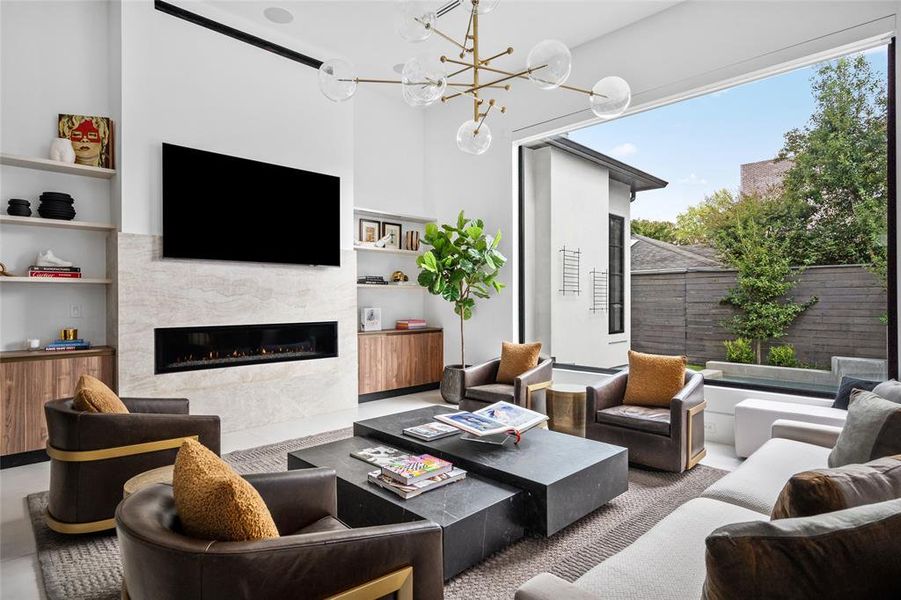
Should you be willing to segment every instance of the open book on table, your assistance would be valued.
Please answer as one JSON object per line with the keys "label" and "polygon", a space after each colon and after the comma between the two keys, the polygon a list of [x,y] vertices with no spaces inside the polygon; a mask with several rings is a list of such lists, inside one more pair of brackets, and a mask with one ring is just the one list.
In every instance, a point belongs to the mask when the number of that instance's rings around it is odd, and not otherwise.
{"label": "open book on table", "polygon": [[501,401],[474,412],[462,411],[461,412],[435,415],[435,419],[453,426],[477,437],[492,436],[503,434],[519,435],[532,428],[546,421],[548,417],[540,413],[507,402]]}

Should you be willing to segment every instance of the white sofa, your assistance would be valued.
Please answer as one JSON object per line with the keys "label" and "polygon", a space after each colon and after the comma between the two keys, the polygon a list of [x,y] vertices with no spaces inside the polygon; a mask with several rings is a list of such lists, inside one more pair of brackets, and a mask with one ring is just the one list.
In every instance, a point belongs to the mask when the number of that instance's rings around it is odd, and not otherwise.
{"label": "white sofa", "polygon": [[768,519],[780,491],[791,476],[798,472],[827,466],[827,458],[841,428],[781,420],[772,425],[772,438],[765,443],[736,470],[709,487],[701,496],[682,505],[625,549],[596,566],[573,583],[544,572],[522,585],[516,593],[516,600],[629,600],[644,598],[681,600],[701,598],[705,575],[705,538],[717,528],[732,523]]}
{"label": "white sofa", "polygon": [[772,424],[781,419],[839,427],[844,426],[847,410],[831,408],[833,400],[829,399],[805,398],[800,402],[789,402],[755,399],[746,399],[735,405],[734,416],[735,451],[738,456],[744,458],[749,456],[770,439]]}

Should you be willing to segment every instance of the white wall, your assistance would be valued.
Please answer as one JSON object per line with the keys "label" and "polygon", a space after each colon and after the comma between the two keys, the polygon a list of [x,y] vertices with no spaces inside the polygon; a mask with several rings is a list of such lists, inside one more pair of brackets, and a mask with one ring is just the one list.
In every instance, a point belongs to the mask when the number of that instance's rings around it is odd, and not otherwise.
{"label": "white wall", "polygon": [[[59,112],[118,117],[111,99],[108,73],[110,62],[107,2],[31,2],[3,1],[0,7],[0,152],[45,158],[55,134]],[[0,288],[0,350],[21,349],[24,338],[39,338],[45,343],[56,337],[61,327],[78,327],[81,336],[98,344],[106,343],[106,289],[93,285],[54,286],[31,284],[3,284]],[[0,259],[12,273],[21,275],[33,263],[37,252],[48,248],[81,266],[85,276],[106,277],[105,234],[99,233],[3,225],[0,231]],[[42,191],[63,191],[73,195],[78,220],[110,222],[110,182],[6,166],[0,167],[0,209],[5,213],[10,197],[31,200],[33,215],[37,217],[38,197]],[[71,306],[80,307],[81,318],[71,318]]]}

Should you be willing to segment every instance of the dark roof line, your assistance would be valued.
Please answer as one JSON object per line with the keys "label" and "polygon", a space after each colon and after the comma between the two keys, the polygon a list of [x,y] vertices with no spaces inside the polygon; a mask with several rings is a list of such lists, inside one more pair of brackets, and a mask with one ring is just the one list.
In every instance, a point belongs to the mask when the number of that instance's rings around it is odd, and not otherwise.
{"label": "dark roof line", "polygon": [[684,247],[654,239],[649,237],[637,234],[631,234],[633,238],[637,239],[666,250],[698,261],[713,266],[722,266],[721,262],[690,250]]}
{"label": "dark roof line", "polygon": [[667,186],[668,182],[574,141],[565,137],[557,137],[546,140],[544,144],[555,147],[568,153],[607,168],[610,173],[610,179],[629,185],[632,193],[663,188]]}

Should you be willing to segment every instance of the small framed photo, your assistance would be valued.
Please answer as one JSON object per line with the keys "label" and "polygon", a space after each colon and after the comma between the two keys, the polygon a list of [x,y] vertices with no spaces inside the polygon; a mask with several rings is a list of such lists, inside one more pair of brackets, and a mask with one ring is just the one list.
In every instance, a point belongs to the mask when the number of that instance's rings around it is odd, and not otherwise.
{"label": "small framed photo", "polygon": [[364,307],[360,309],[360,327],[361,331],[377,331],[381,330],[381,310],[377,307]]}
{"label": "small framed photo", "polygon": [[380,233],[381,223],[378,221],[364,219],[360,219],[359,224],[359,238],[360,242],[373,244],[379,240],[381,236]]}
{"label": "small framed photo", "polygon": [[402,233],[402,226],[396,223],[382,222],[381,227],[381,237],[390,236],[384,247],[386,248],[401,249]]}

